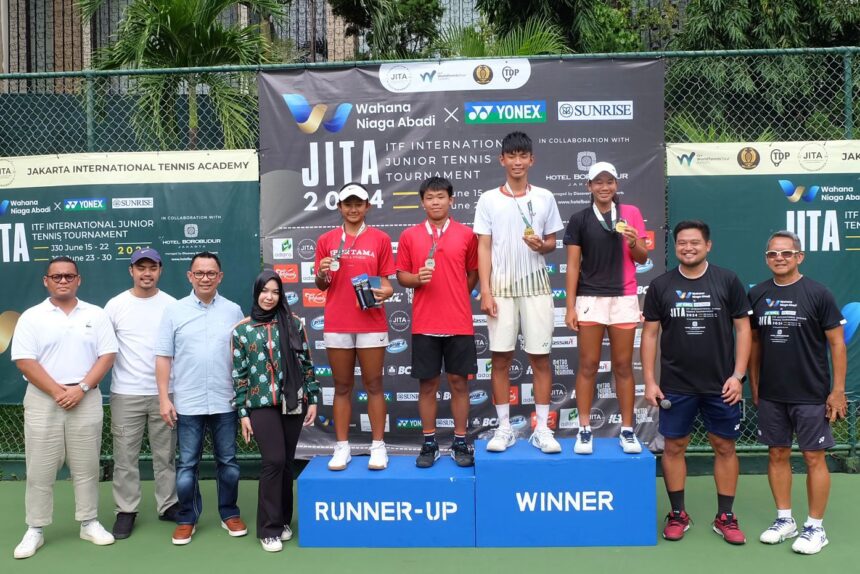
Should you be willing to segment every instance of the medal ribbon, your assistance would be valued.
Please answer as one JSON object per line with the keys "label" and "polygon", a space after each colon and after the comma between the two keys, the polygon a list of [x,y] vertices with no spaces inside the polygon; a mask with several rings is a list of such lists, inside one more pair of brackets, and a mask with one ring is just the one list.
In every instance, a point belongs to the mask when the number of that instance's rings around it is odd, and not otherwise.
{"label": "medal ribbon", "polygon": [[450,224],[450,216],[440,230],[437,226],[430,225],[429,220],[425,221],[425,227],[432,240],[432,247],[428,254],[427,259],[433,259],[436,251],[438,243]]}
{"label": "medal ribbon", "polygon": [[606,231],[612,232],[617,224],[618,220],[617,212],[615,202],[611,203],[610,214],[611,226],[607,225],[602,213],[601,213],[596,204],[597,203],[592,203],[592,209],[600,224]]}
{"label": "medal ribbon", "polygon": [[[530,219],[527,219],[507,181],[504,186],[504,190],[512,197],[524,223],[525,223],[526,227],[533,229],[532,224],[534,220],[534,215],[532,202],[529,198],[527,205]],[[526,195],[530,192],[531,186],[527,184]]]}
{"label": "medal ribbon", "polygon": [[343,252],[348,251],[354,247],[360,235],[364,232],[367,227],[365,223],[362,224],[354,238],[351,245],[345,250],[344,247],[346,240],[347,235],[345,229],[345,225],[342,225],[342,234],[340,243],[337,251],[334,257],[334,260],[337,261],[342,257]]}

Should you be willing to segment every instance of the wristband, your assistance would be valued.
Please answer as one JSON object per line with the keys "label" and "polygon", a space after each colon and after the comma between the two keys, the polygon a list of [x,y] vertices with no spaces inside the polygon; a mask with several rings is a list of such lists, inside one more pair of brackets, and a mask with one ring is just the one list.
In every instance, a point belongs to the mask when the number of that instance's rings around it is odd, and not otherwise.
{"label": "wristband", "polygon": [[736,378],[739,382],[743,383],[747,377],[743,374],[733,373],[730,378]]}

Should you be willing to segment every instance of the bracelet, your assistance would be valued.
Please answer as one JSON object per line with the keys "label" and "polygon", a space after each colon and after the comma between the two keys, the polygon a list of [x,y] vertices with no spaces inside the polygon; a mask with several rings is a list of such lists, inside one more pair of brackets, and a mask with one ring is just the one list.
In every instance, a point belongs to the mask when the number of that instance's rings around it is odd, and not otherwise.
{"label": "bracelet", "polygon": [[744,374],[733,373],[731,377],[734,378],[736,378],[739,382],[743,383],[745,379],[746,378]]}

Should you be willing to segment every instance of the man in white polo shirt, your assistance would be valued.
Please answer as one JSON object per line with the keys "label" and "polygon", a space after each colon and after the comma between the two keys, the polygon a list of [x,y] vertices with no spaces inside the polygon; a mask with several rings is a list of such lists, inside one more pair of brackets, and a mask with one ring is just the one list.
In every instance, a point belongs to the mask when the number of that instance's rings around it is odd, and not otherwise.
{"label": "man in white polo shirt", "polygon": [[139,459],[144,430],[148,430],[155,484],[155,497],[160,520],[175,522],[178,509],[175,478],[176,434],[160,416],[158,392],[155,374],[155,347],[161,318],[166,307],[176,299],[158,289],[158,283],[162,270],[162,259],[155,249],[147,248],[135,251],[132,255],[129,270],[134,285],[111,299],[105,307],[114,329],[118,341],[119,351],[113,368],[110,399],[114,462],[113,493],[117,514],[112,533],[116,539],[127,539],[132,533],[141,498]]}
{"label": "man in white polo shirt", "polygon": [[80,537],[97,545],[113,544],[115,538],[97,521],[99,485],[99,460],[103,414],[102,401],[97,386],[111,367],[117,350],[117,342],[107,316],[101,308],[76,299],[81,280],[75,261],[60,256],[49,263],[43,282],[49,293],[47,300],[23,312],[13,334],[11,358],[29,383],[24,400],[25,447],[27,480],[25,500],[27,531],[14,552],[14,558],[29,558],[44,544],[42,528],[51,524],[53,511],[53,488],[57,473],[65,462],[68,466],[73,484],[76,504],[75,519],[81,522]]}

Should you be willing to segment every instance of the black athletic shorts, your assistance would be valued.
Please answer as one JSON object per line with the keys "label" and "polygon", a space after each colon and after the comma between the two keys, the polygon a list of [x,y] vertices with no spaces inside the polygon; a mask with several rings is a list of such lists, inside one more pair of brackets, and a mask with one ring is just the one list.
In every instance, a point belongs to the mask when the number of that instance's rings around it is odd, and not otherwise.
{"label": "black athletic shorts", "polygon": [[801,451],[812,451],[821,450],[833,447],[835,443],[829,422],[826,416],[826,404],[813,405],[772,402],[764,399],[759,399],[758,410],[758,440],[763,444],[773,447],[792,447],[792,435],[796,433],[798,445]]}
{"label": "black athletic shorts", "polygon": [[412,364],[411,377],[419,379],[430,379],[440,375],[443,367],[443,359],[445,372],[466,377],[477,373],[477,357],[474,336],[470,335],[436,336],[417,334],[412,335]]}

